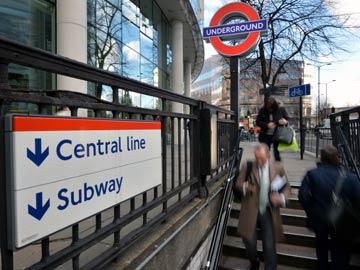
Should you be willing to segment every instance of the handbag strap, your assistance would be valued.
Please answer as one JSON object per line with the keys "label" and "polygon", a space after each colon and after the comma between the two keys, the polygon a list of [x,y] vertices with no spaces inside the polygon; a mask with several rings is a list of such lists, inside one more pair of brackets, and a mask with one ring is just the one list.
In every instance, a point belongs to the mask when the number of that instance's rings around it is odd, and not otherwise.
{"label": "handbag strap", "polygon": [[345,178],[345,172],[344,168],[340,168],[339,171],[339,173],[336,181],[336,185],[334,190],[333,193],[336,197],[338,197],[341,191]]}

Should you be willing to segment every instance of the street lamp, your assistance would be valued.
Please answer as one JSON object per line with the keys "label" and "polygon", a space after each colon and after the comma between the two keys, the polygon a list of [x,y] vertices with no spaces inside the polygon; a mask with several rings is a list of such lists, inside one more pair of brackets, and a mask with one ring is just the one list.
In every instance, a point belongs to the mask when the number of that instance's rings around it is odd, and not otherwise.
{"label": "street lamp", "polygon": [[329,84],[336,81],[337,80],[332,80],[326,83],[324,83],[326,87],[325,99],[325,103],[326,109],[328,107],[327,98],[327,93],[328,87],[327,89],[328,85]]}
{"label": "street lamp", "polygon": [[321,67],[328,65],[331,65],[331,63],[327,63],[319,65],[311,64],[312,63],[307,63],[307,65],[312,65],[318,68],[318,95],[317,100],[318,98],[317,103],[317,124],[319,127],[320,123],[320,71]]}

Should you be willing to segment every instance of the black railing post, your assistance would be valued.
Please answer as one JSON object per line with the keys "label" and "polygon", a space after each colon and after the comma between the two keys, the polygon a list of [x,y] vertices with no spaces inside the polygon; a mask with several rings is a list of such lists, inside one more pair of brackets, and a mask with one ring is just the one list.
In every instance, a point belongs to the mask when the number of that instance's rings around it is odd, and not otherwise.
{"label": "black railing post", "polygon": [[316,148],[315,150],[316,154],[316,158],[318,158],[319,154],[320,137],[320,128],[318,127],[315,128],[316,144]]}
{"label": "black railing post", "polygon": [[[9,239],[10,235],[8,227],[9,226],[8,217],[8,208],[9,210],[8,201],[9,197],[7,193],[8,188],[6,178],[6,170],[5,131],[5,115],[7,111],[7,105],[3,101],[0,105],[1,112],[0,143],[0,220],[3,220],[0,223],[0,240],[2,269],[10,270],[14,269],[14,260],[13,251],[9,249]],[[4,62],[0,60],[0,90],[4,88],[6,89],[10,88],[8,81],[8,63]]]}
{"label": "black railing post", "polygon": [[10,88],[8,80],[8,63],[6,61],[2,61],[1,57],[0,59],[0,88],[10,89],[8,88]]}
{"label": "black railing post", "polygon": [[234,117],[233,115],[235,121],[233,133],[231,137],[231,148],[234,148],[235,146],[236,141],[238,132],[239,124],[239,113],[238,115],[239,107],[239,71],[240,67],[239,62],[239,57],[237,56],[234,56],[230,57],[230,76],[231,82],[230,105],[231,109],[234,113]]}
{"label": "black railing post", "polygon": [[341,129],[342,129],[346,139],[349,143],[351,141],[350,134],[350,117],[349,113],[345,111],[346,112],[341,113]]}
{"label": "black railing post", "polygon": [[200,118],[201,120],[200,114],[201,110],[203,107],[204,102],[203,101],[199,101],[197,107],[194,107],[193,112],[197,117],[197,119],[193,121],[192,120],[191,131],[192,129],[191,136],[191,140],[193,160],[192,162],[193,164],[193,169],[194,177],[198,180],[196,186],[191,186],[191,190],[197,189],[198,194],[201,198],[205,196],[206,194],[206,175],[201,175],[201,157],[200,148],[201,150],[200,144],[201,146],[200,139]]}
{"label": "black railing post", "polygon": [[[167,192],[167,119],[169,119],[165,116],[161,116],[161,125],[162,153],[162,194],[166,194]],[[162,109],[165,111],[167,108],[166,100],[162,98]],[[162,212],[167,212],[167,201],[165,201],[164,200]]]}

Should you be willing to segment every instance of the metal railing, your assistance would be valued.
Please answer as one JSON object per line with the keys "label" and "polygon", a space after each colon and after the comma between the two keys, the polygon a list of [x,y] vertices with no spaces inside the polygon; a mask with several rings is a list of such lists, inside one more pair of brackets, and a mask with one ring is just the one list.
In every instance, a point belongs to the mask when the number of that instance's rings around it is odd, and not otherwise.
{"label": "metal railing", "polygon": [[229,216],[231,211],[231,206],[233,199],[234,195],[232,189],[234,181],[238,175],[239,170],[239,166],[242,158],[243,150],[240,146],[241,132],[239,132],[235,147],[233,150],[233,154],[232,158],[231,165],[225,185],[224,189],[224,193],[220,208],[217,217],[216,223],[213,230],[214,230],[209,250],[205,267],[206,270],[216,270],[218,267],[218,265],[221,254]]}
{"label": "metal railing", "polygon": [[331,127],[331,131],[333,139],[333,144],[344,152],[346,157],[343,161],[349,168],[355,172],[360,180],[360,115],[360,106],[351,109],[336,113],[330,115]]}
{"label": "metal railing", "polygon": [[[307,128],[309,129],[304,129],[304,150],[311,153],[315,154],[317,158],[319,155],[319,150],[322,148],[327,145],[331,145],[332,143],[331,129],[329,128]],[[300,132],[296,132],[296,138],[299,145],[300,147]]]}
{"label": "metal railing", "polygon": [[[61,266],[67,269],[97,269],[117,258],[144,236],[153,230],[156,225],[167,220],[172,213],[186,204],[193,198],[200,195],[208,183],[226,174],[231,157],[231,142],[236,130],[233,112],[208,105],[202,102],[133,80],[34,48],[0,38],[0,109],[3,128],[5,115],[11,111],[13,102],[31,104],[39,115],[50,115],[57,110],[59,106],[66,106],[70,109],[72,117],[77,117],[79,109],[85,109],[96,118],[102,118],[106,115],[115,119],[130,118],[161,121],[162,178],[161,185],[153,188],[99,213],[19,250],[14,251],[8,248],[10,227],[6,220],[10,214],[6,191],[9,184],[6,180],[7,170],[5,163],[7,158],[4,132],[1,127],[0,157],[0,232],[2,269],[11,270],[15,268],[30,269],[52,269]],[[54,90],[36,90],[30,89],[12,90],[8,81],[8,66],[13,63],[108,86],[112,88],[112,101],[110,102],[87,95],[68,91]],[[199,144],[200,110],[208,106],[216,111],[218,118],[218,166],[205,181],[200,172],[200,153]],[[123,105],[119,101],[119,93],[122,90],[144,94],[160,99],[161,109],[148,109]],[[35,255],[26,265],[14,265],[14,255],[27,249],[33,254],[41,254],[38,260]],[[106,240],[106,248],[100,254],[81,256]],[[183,104],[189,113],[172,112],[169,108],[173,102]],[[71,244],[58,246],[61,239]]]}

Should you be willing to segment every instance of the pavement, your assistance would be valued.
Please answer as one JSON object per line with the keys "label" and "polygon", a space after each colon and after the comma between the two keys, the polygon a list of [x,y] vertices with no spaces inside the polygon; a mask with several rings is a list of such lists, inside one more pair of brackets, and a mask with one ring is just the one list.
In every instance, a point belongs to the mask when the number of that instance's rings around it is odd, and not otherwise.
{"label": "pavement", "polygon": [[[314,168],[316,165],[317,160],[313,155],[305,153],[302,161],[300,158],[300,152],[280,151],[280,154],[289,178],[289,182],[296,184],[300,184],[307,170]],[[242,158],[242,162],[245,162],[250,159],[254,159],[254,155],[253,151],[254,147],[259,142],[241,142],[240,145],[244,150],[243,156]],[[273,153],[272,151],[272,159],[273,157]]]}

